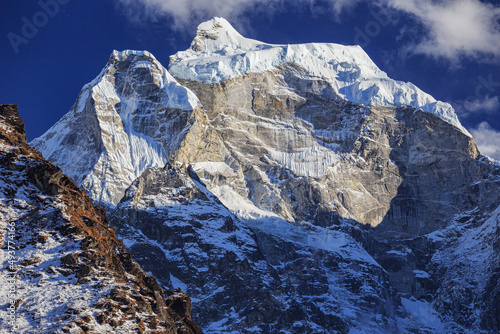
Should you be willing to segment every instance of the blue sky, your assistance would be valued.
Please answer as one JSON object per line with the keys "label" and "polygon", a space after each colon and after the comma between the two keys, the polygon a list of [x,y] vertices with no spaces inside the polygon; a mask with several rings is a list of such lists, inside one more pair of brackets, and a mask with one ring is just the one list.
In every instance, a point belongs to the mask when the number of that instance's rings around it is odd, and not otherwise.
{"label": "blue sky", "polygon": [[58,120],[70,109],[83,85],[95,78],[106,63],[112,50],[136,49],[149,51],[167,67],[169,56],[188,47],[199,23],[214,16],[227,18],[244,36],[271,43],[333,42],[347,45],[360,44],[379,67],[396,80],[410,81],[439,100],[450,102],[455,108],[463,125],[473,134],[482,152],[500,160],[500,1],[459,0],[255,0],[71,0],[2,0],[0,4],[0,74],[0,103],[18,103],[30,139],[40,135]]}

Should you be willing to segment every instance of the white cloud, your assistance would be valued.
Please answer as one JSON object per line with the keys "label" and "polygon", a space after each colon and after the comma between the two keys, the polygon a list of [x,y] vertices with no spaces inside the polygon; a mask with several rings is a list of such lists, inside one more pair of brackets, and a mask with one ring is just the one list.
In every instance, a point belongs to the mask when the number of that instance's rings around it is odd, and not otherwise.
{"label": "white cloud", "polygon": [[[220,16],[226,18],[239,29],[246,28],[255,29],[251,24],[249,16],[262,15],[272,16],[281,12],[285,9],[294,8],[302,11],[307,9],[314,15],[319,13],[324,14],[329,13],[338,19],[356,19],[353,9],[361,2],[382,5],[386,10],[409,14],[426,29],[422,37],[411,35],[410,39],[421,38],[418,42],[412,44],[407,48],[410,52],[423,54],[451,60],[457,60],[463,56],[500,59],[500,6],[487,3],[481,0],[209,0],[115,0],[119,7],[124,10],[128,17],[137,22],[144,22],[148,20],[169,20],[174,28],[181,29],[192,29],[202,22],[215,16]],[[352,15],[345,15],[348,11]]]}
{"label": "white cloud", "polygon": [[500,7],[477,0],[444,0],[440,1],[430,0],[383,0],[388,6],[412,15],[427,29],[427,33],[418,44],[410,46],[413,52],[453,60],[457,60],[460,56],[480,57],[489,56],[500,57],[500,29],[499,25],[500,15]]}
{"label": "white cloud", "polygon": [[491,127],[487,122],[481,122],[477,128],[470,130],[470,132],[474,138],[479,150],[482,154],[487,155],[497,160],[500,160],[500,132]]}
{"label": "white cloud", "polygon": [[136,20],[141,20],[145,17],[151,19],[159,19],[165,16],[171,18],[174,27],[179,28],[195,25],[208,18],[215,16],[221,16],[229,19],[234,18],[240,15],[246,10],[253,6],[258,7],[264,4],[271,10],[280,5],[282,1],[278,0],[213,0],[209,1],[205,0],[116,0],[121,8],[125,10],[129,18]]}
{"label": "white cloud", "polygon": [[329,0],[329,3],[334,13],[337,17],[343,12],[351,10],[356,7],[358,3],[363,0]]}
{"label": "white cloud", "polygon": [[474,114],[491,114],[495,113],[500,112],[500,97],[498,96],[490,97],[488,96],[482,99],[474,97],[470,97],[465,100],[457,102],[455,105],[456,112],[462,117],[468,117]]}
{"label": "white cloud", "polygon": [[498,96],[494,96],[496,97],[487,97],[481,100],[479,99],[466,100],[464,103],[464,106],[468,111],[473,112],[486,112],[488,113],[498,111],[500,110],[500,101]]}
{"label": "white cloud", "polygon": [[[314,13],[316,8],[325,1],[311,0],[204,0],[114,0],[129,18],[136,22],[141,22],[145,19],[154,20],[162,19],[166,16],[172,19],[172,23],[173,27],[178,29],[189,28],[215,16],[223,17],[238,26],[241,19],[245,20],[244,15],[252,10],[252,15],[273,15],[286,8],[294,7],[297,8],[308,8]],[[345,10],[353,8],[356,4],[363,0],[327,0],[327,4],[336,16]]]}

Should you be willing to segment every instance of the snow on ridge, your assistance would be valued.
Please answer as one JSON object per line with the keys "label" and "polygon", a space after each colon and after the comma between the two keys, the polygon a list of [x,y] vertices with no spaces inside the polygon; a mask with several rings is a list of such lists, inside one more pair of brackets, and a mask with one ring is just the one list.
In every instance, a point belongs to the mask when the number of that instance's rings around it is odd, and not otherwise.
{"label": "snow on ridge", "polygon": [[169,72],[178,78],[209,83],[215,83],[246,75],[252,72],[265,72],[287,63],[300,64],[307,72],[304,77],[327,80],[338,95],[352,102],[368,105],[412,106],[436,115],[460,129],[466,135],[471,136],[460,123],[451,105],[437,100],[411,83],[393,80],[375,64],[360,46],[347,46],[331,43],[313,43],[286,45],[265,43],[244,37],[235,30],[227,20],[217,17],[202,23],[198,27],[197,34],[188,50],[179,52],[170,57]]}
{"label": "snow on ridge", "polygon": [[201,103],[192,91],[178,83],[177,81],[159,61],[148,51],[126,50],[120,52],[115,50],[111,53],[107,68],[118,61],[125,61],[130,57],[134,57],[132,69],[141,68],[149,69],[156,68],[161,71],[161,76],[158,83],[161,89],[166,93],[169,99],[164,107],[185,110],[192,110]]}
{"label": "snow on ridge", "polygon": [[210,52],[216,52],[222,49],[232,48],[236,50],[250,50],[267,46],[272,47],[273,45],[260,42],[260,41],[249,39],[244,37],[236,31],[228,21],[222,18],[217,18],[217,17],[202,23],[197,27],[197,35],[193,41],[190,48],[194,50],[199,50],[201,49]]}
{"label": "snow on ridge", "polygon": [[31,142],[45,157],[58,165],[81,186],[86,188],[94,200],[110,204],[116,204],[123,190],[148,167],[162,166],[166,163],[170,149],[177,144],[178,133],[165,133],[160,130],[169,127],[164,124],[159,124],[159,112],[165,109],[176,109],[184,111],[192,111],[201,103],[193,92],[179,83],[152,54],[147,51],[124,50],[120,52],[113,50],[106,65],[96,78],[84,86],[77,100],[69,112],[59,121],[40,137]]}
{"label": "snow on ridge", "polygon": [[171,108],[185,110],[192,110],[200,104],[196,95],[189,89],[181,85],[177,81],[161,63],[157,60],[155,56],[148,51],[132,50],[129,49],[121,51],[113,50],[109,58],[107,65],[101,70],[100,74],[89,83],[83,86],[82,91],[88,90],[99,85],[107,74],[114,74],[117,70],[116,63],[127,61],[130,57],[132,64],[129,69],[158,69],[161,73],[161,77],[158,78],[158,83],[161,88],[168,96],[168,100],[165,105],[166,108]]}

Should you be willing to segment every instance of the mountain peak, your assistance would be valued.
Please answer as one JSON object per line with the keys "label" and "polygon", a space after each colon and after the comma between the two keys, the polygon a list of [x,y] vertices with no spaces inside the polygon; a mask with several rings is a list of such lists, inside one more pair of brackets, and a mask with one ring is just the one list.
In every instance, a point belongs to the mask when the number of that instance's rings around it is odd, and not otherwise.
{"label": "mountain peak", "polygon": [[269,44],[246,38],[239,33],[225,18],[216,17],[202,23],[197,28],[197,33],[190,46],[190,50],[197,52],[203,51],[208,52],[217,52],[228,48],[233,49],[250,50],[261,45],[267,45]]}
{"label": "mountain peak", "polygon": [[[182,139],[182,130],[189,125],[189,118],[192,112],[199,104],[199,100],[193,92],[178,83],[152,54],[146,51],[125,50],[120,52],[115,50],[111,53],[108,62],[99,75],[91,82],[84,86],[76,102],[68,114],[43,135],[32,142],[47,158],[58,162],[59,166],[81,186],[93,184],[90,195],[95,201],[116,204],[125,190],[147,167],[162,167],[168,159],[168,155]],[[72,139],[79,136],[90,139],[83,145]],[[96,166],[110,166],[109,172],[103,174]],[[104,184],[114,184],[116,187],[107,191],[102,190],[109,188]],[[169,132],[169,126],[177,132]],[[66,146],[66,150],[61,150],[61,146]]]}
{"label": "mountain peak", "polygon": [[301,69],[301,77],[310,80],[320,79],[328,82],[335,95],[349,101],[365,105],[390,106],[411,106],[436,115],[457,127],[462,133],[471,136],[461,124],[451,105],[437,100],[411,83],[393,80],[375,64],[360,46],[348,46],[330,43],[280,44],[270,44],[247,38],[238,33],[226,19],[216,17],[199,25],[194,39],[189,49],[181,51],[170,57],[169,71],[175,78],[208,83],[221,82],[230,79],[243,77],[251,73],[261,73],[274,70],[286,64],[293,64]]}
{"label": "mountain peak", "polygon": [[119,61],[123,61],[130,57],[141,58],[142,58],[149,61],[153,63],[159,63],[157,59],[154,56],[154,55],[147,51],[133,50],[126,49],[128,50],[126,50],[121,51],[115,50],[114,49],[109,58],[109,63],[114,63]]}

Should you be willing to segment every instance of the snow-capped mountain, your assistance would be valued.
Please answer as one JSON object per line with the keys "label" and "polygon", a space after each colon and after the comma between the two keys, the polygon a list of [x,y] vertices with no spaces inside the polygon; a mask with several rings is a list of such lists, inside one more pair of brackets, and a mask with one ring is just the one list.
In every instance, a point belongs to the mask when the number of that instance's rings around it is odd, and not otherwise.
{"label": "snow-capped mountain", "polygon": [[127,187],[149,167],[163,167],[168,160],[168,155],[182,138],[189,126],[190,113],[199,103],[195,95],[188,89],[178,84],[163,66],[148,52],[129,51],[119,52],[114,51],[111,55],[105,68],[92,82],[84,86],[74,105],[68,114],[50,129],[40,138],[34,140],[31,144],[36,147],[49,159],[55,162],[82,187],[88,190],[92,199],[99,202],[113,204],[118,203]]}
{"label": "snow-capped mountain", "polygon": [[[168,72],[150,53],[133,51],[114,52],[100,76],[85,87],[71,111],[32,144],[85,188],[93,200],[106,204],[112,221],[136,260],[166,288],[183,287],[193,298],[198,321],[206,333],[388,333],[415,332],[432,333],[495,332],[500,329],[497,286],[498,210],[500,206],[500,164],[481,155],[469,133],[461,126],[451,106],[435,99],[411,84],[392,80],[371,61],[362,48],[328,44],[274,45],[244,38],[225,20],[217,17],[200,25],[190,48],[171,57]],[[461,272],[470,273],[466,279],[459,281]]]}
{"label": "snow-capped mountain", "polygon": [[133,260],[110,226],[104,209],[94,206],[84,192],[56,166],[44,159],[39,152],[30,147],[26,142],[23,123],[15,105],[0,105],[0,239],[2,243],[0,254],[0,279],[2,283],[0,290],[0,333],[201,333],[198,327],[190,318],[190,299],[181,291],[163,291],[154,278],[147,275]]}
{"label": "snow-capped mountain", "polygon": [[198,25],[197,34],[188,50],[180,52],[171,57],[169,71],[177,78],[209,83],[220,82],[254,73],[266,72],[285,64],[293,64],[301,68],[301,78],[306,79],[327,81],[328,85],[323,92],[328,95],[334,94],[353,102],[368,105],[412,106],[432,113],[451,123],[468,134],[467,130],[461,125],[451,105],[435,99],[410,83],[393,80],[377,67],[360,46],[345,46],[337,44],[314,43],[290,45],[272,45],[243,37],[224,18],[215,18]]}

